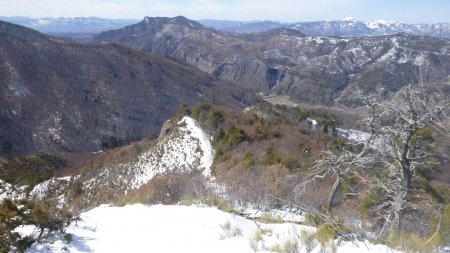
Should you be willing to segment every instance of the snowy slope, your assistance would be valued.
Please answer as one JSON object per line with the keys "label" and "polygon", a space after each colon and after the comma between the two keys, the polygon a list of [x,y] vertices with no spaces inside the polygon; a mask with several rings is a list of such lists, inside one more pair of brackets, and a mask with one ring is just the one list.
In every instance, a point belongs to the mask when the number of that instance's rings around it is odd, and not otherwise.
{"label": "snowy slope", "polygon": [[194,170],[199,170],[207,178],[211,179],[211,168],[214,157],[214,150],[211,144],[211,137],[203,131],[198,122],[189,117],[185,117],[178,122],[171,123],[167,133],[162,134],[155,146],[151,147],[139,156],[120,164],[110,164],[95,170],[88,170],[83,174],[70,177],[54,178],[36,185],[27,196],[24,189],[17,189],[11,185],[4,182],[0,181],[0,200],[4,198],[22,199],[27,198],[33,199],[38,201],[44,198],[51,198],[56,199],[60,207],[70,202],[71,195],[71,191],[80,187],[79,191],[83,193],[88,205],[92,202],[95,204],[98,199],[97,197],[105,192],[114,189],[115,196],[126,195],[138,189],[149,182],[154,176],[173,171],[189,173]]}
{"label": "snowy slope", "polygon": [[[250,245],[250,240],[258,229],[255,222],[232,214],[223,212],[215,208],[192,206],[167,206],[159,205],[149,206],[137,204],[121,207],[114,207],[103,205],[81,214],[82,221],[71,225],[66,232],[73,233],[73,241],[69,245],[59,238],[55,237],[47,239],[40,243],[36,243],[26,252],[203,252],[207,253],[214,252],[255,252]],[[295,238],[302,230],[313,231],[313,228],[300,225],[286,224],[261,224],[261,228],[269,230],[258,244],[257,252],[269,252],[276,244],[283,245],[285,241]],[[340,244],[337,252],[347,253],[380,252],[394,252],[385,246],[360,243],[354,244],[349,242]],[[226,237],[222,225],[228,222],[240,230],[240,235]],[[317,246],[313,252],[317,253],[321,250]],[[303,247],[300,252],[306,252]]]}
{"label": "snowy slope", "polygon": [[84,182],[83,190],[88,192],[94,188],[98,189],[112,187],[125,193],[131,191],[138,189],[143,185],[150,181],[154,176],[165,172],[172,171],[189,172],[196,169],[202,170],[204,176],[209,177],[214,155],[214,151],[210,143],[210,137],[200,128],[195,120],[189,117],[185,117],[173,127],[169,133],[162,137],[156,145],[135,159],[126,163],[121,164],[105,168],[97,175],[91,175],[91,179]]}
{"label": "snowy slope", "polygon": [[153,152],[148,152],[139,157],[139,161],[133,165],[136,174],[131,183],[133,189],[137,189],[141,186],[149,181],[155,174],[167,171],[179,170],[187,172],[193,169],[198,169],[203,170],[203,175],[210,178],[210,168],[213,162],[214,152],[210,142],[210,137],[200,128],[195,120],[189,117],[184,117],[178,124],[180,127],[177,133],[161,141]]}

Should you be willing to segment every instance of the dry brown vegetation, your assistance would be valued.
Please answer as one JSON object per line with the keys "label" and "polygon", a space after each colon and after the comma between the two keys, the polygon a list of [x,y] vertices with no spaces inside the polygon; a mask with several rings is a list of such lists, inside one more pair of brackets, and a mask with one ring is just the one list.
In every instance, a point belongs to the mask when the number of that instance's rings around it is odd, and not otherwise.
{"label": "dry brown vegetation", "polygon": [[[295,197],[293,190],[312,163],[324,149],[338,145],[332,132],[324,133],[323,127],[339,123],[338,119],[321,111],[312,111],[267,104],[261,104],[245,112],[241,112],[203,105],[199,105],[192,109],[192,116],[196,118],[206,126],[214,137],[213,143],[216,150],[216,155],[213,167],[213,172],[219,182],[225,184],[229,198],[242,203],[252,203],[263,208],[286,205],[283,200],[293,201]],[[326,196],[326,182],[317,184],[319,191],[315,191],[310,199],[320,203],[320,196]],[[221,112],[220,123],[210,128],[212,111]],[[306,121],[306,117],[311,117],[320,122],[319,126],[315,131]]]}

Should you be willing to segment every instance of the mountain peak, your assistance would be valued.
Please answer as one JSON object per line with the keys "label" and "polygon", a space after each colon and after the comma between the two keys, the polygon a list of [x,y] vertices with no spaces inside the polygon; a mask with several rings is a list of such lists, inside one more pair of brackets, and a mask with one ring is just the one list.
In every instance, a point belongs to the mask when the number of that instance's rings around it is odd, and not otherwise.
{"label": "mountain peak", "polygon": [[12,36],[26,40],[34,41],[47,40],[49,39],[44,35],[36,31],[29,28],[18,25],[8,22],[0,20],[0,33],[3,33],[9,36]]}
{"label": "mountain peak", "polygon": [[176,16],[178,17],[171,18],[169,22],[167,23],[174,24],[175,24],[187,26],[193,28],[199,29],[204,27],[204,26],[197,22],[189,19],[183,16]]}
{"label": "mountain peak", "polygon": [[357,22],[358,20],[352,17],[347,17],[343,19],[345,20],[343,21],[353,22]]}
{"label": "mountain peak", "polygon": [[204,27],[204,26],[197,22],[189,19],[183,16],[177,16],[172,18],[166,17],[152,17],[146,16],[142,22],[150,26],[159,25],[172,24],[181,25],[197,29],[200,29]]}

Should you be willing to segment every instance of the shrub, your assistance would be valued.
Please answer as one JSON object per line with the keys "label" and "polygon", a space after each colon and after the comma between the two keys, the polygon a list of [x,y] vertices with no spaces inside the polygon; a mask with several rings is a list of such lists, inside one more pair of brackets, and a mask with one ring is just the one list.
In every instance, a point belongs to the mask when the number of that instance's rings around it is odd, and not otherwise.
{"label": "shrub", "polygon": [[294,239],[289,239],[284,242],[283,246],[282,246],[279,244],[275,244],[271,249],[271,251],[281,253],[298,253],[300,248],[299,247],[299,243],[297,239],[293,238]]}
{"label": "shrub", "polygon": [[256,230],[254,235],[250,239],[250,245],[254,252],[258,251],[259,247],[259,243],[262,239],[263,235],[270,233],[271,233],[271,230],[269,229],[260,229]]}
{"label": "shrub", "polygon": [[353,191],[357,183],[353,174],[349,173],[343,180],[339,189],[339,193],[343,196],[348,193]]}
{"label": "shrub", "polygon": [[244,157],[244,162],[246,166],[251,166],[255,164],[255,159],[253,153],[249,152],[247,152]]}
{"label": "shrub", "polygon": [[230,205],[224,200],[220,198],[213,196],[212,196],[205,198],[203,202],[202,200],[202,203],[207,205],[210,206],[214,206],[216,207],[220,210],[226,212],[234,213],[236,212],[232,206]]}
{"label": "shrub", "polygon": [[248,117],[247,117],[243,119],[243,124],[246,125],[253,125],[254,123],[254,118]]}
{"label": "shrub", "polygon": [[288,168],[290,172],[292,172],[298,167],[298,163],[293,157],[289,156],[288,156],[283,159],[282,164],[287,168]]}
{"label": "shrub", "polygon": [[285,222],[284,221],[282,217],[278,215],[274,215],[270,213],[264,213],[258,218],[258,222],[259,221],[263,223],[276,223],[280,224]]}
{"label": "shrub", "polygon": [[185,116],[187,116],[191,115],[191,111],[188,105],[186,104],[182,104],[178,109],[176,118],[179,120]]}
{"label": "shrub", "polygon": [[246,138],[246,134],[244,130],[240,128],[235,128],[237,127],[233,126],[229,128],[226,134],[223,139],[223,146],[227,148],[235,146],[240,143],[244,141]]}
{"label": "shrub", "polygon": [[72,243],[73,239],[73,235],[69,233],[65,233],[67,234],[64,234],[63,238],[65,242],[70,243]]}
{"label": "shrub", "polygon": [[442,241],[440,236],[434,238],[430,241],[421,238],[417,235],[409,233],[403,232],[394,232],[389,239],[387,245],[393,248],[399,249],[405,252],[410,253],[424,253],[433,252],[437,249],[442,245]]}
{"label": "shrub", "polygon": [[417,145],[426,146],[426,149],[429,150],[431,149],[431,144],[435,141],[433,137],[433,133],[430,129],[425,127],[420,129],[416,132],[414,134],[411,139],[411,145]]}
{"label": "shrub", "polygon": [[261,127],[260,128],[259,126],[255,128],[255,138],[258,142],[259,141],[267,139],[267,134],[263,131]]}
{"label": "shrub", "polygon": [[272,165],[276,164],[281,163],[281,157],[275,152],[274,147],[272,142],[266,149],[266,163],[270,165]]}
{"label": "shrub", "polygon": [[300,143],[299,148],[300,153],[305,157],[310,157],[311,155],[311,147],[308,145],[304,143]]}
{"label": "shrub", "polygon": [[208,125],[212,128],[216,128],[221,124],[224,122],[224,117],[222,113],[218,107],[214,107],[213,109],[209,111],[207,121]]}
{"label": "shrub", "polygon": [[[0,204],[0,248],[1,252],[9,252],[14,248],[21,252],[31,245],[34,241],[46,236],[53,232],[56,232],[65,237],[65,227],[72,221],[78,219],[68,212],[54,207],[55,205],[48,202],[35,203],[27,200],[13,201],[5,198]],[[34,225],[39,231],[39,235],[36,237],[32,237],[28,236],[24,237],[14,231],[19,225]]]}
{"label": "shrub", "polygon": [[332,225],[328,224],[323,224],[318,227],[318,228],[315,234],[315,236],[320,245],[322,249],[328,249],[333,252],[337,251],[336,250],[336,246],[334,242],[334,239],[336,235],[336,230]]}
{"label": "shrub", "polygon": [[237,226],[233,226],[230,221],[228,221],[220,225],[220,227],[222,230],[220,237],[221,240],[225,239],[239,236],[242,234],[241,229]]}
{"label": "shrub", "polygon": [[224,128],[219,128],[216,132],[213,137],[212,145],[215,146],[222,141],[223,141],[224,137],[225,137],[225,133],[223,129]]}
{"label": "shrub", "polygon": [[312,252],[317,245],[317,241],[315,237],[315,234],[307,231],[306,230],[302,230],[300,233],[300,237],[301,245],[303,245],[305,247],[305,251],[308,253]]}
{"label": "shrub", "polygon": [[380,204],[380,200],[375,189],[371,189],[365,193],[363,198],[358,208],[359,213],[364,217],[366,217],[370,214],[371,208],[372,207],[377,205]]}
{"label": "shrub", "polygon": [[213,196],[209,196],[207,197],[198,199],[194,198],[187,198],[183,199],[180,203],[182,205],[193,205],[193,204],[197,205],[201,204],[206,205],[212,207],[216,207],[220,210],[226,212],[233,213],[237,213],[237,211],[224,200],[220,198]]}
{"label": "shrub", "polygon": [[149,133],[146,138],[147,141],[152,141],[157,139],[158,137],[159,136],[153,133]]}
{"label": "shrub", "polygon": [[39,153],[34,155],[21,156],[11,159],[5,159],[5,161],[0,164],[0,178],[6,182],[17,186],[26,185],[32,187],[41,182],[49,179],[53,177],[55,171],[61,170],[63,168],[67,165],[67,161],[65,159],[55,156],[43,153]]}
{"label": "shrub", "polygon": [[320,225],[322,223],[323,223],[322,221],[312,214],[311,213],[307,213],[304,215],[305,223],[306,225],[316,227]]}
{"label": "shrub", "polygon": [[284,252],[289,253],[298,253],[300,248],[299,247],[299,243],[297,239],[293,238],[294,239],[290,239],[286,241],[285,240],[284,247]]}
{"label": "shrub", "polygon": [[209,110],[211,109],[211,105],[207,104],[205,104],[199,103],[201,104],[197,104],[192,110],[192,116],[201,122],[205,122],[207,119]]}

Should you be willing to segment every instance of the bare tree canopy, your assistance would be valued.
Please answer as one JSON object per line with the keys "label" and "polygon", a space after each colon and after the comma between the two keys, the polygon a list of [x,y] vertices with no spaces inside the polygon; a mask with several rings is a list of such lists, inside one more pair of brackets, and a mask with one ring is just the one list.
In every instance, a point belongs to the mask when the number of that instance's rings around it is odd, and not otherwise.
{"label": "bare tree canopy", "polygon": [[[297,193],[302,194],[308,185],[316,180],[327,178],[331,178],[334,183],[329,191],[327,206],[331,216],[337,193],[343,181],[350,176],[356,176],[369,181],[369,191],[373,191],[380,200],[370,208],[372,223],[378,231],[378,238],[389,234],[389,232],[402,230],[402,224],[406,210],[411,210],[414,199],[410,195],[418,168],[426,168],[427,164],[439,161],[439,157],[434,150],[437,136],[447,135],[450,128],[450,105],[449,100],[439,86],[434,84],[428,85],[421,84],[419,85],[407,85],[394,94],[390,99],[382,101],[376,93],[368,94],[358,93],[358,98],[368,107],[369,116],[363,120],[368,134],[359,141],[354,141],[346,145],[354,148],[343,148],[337,151],[326,151],[314,164],[309,174],[297,188]],[[359,174],[370,170],[374,176],[364,178]]]}

